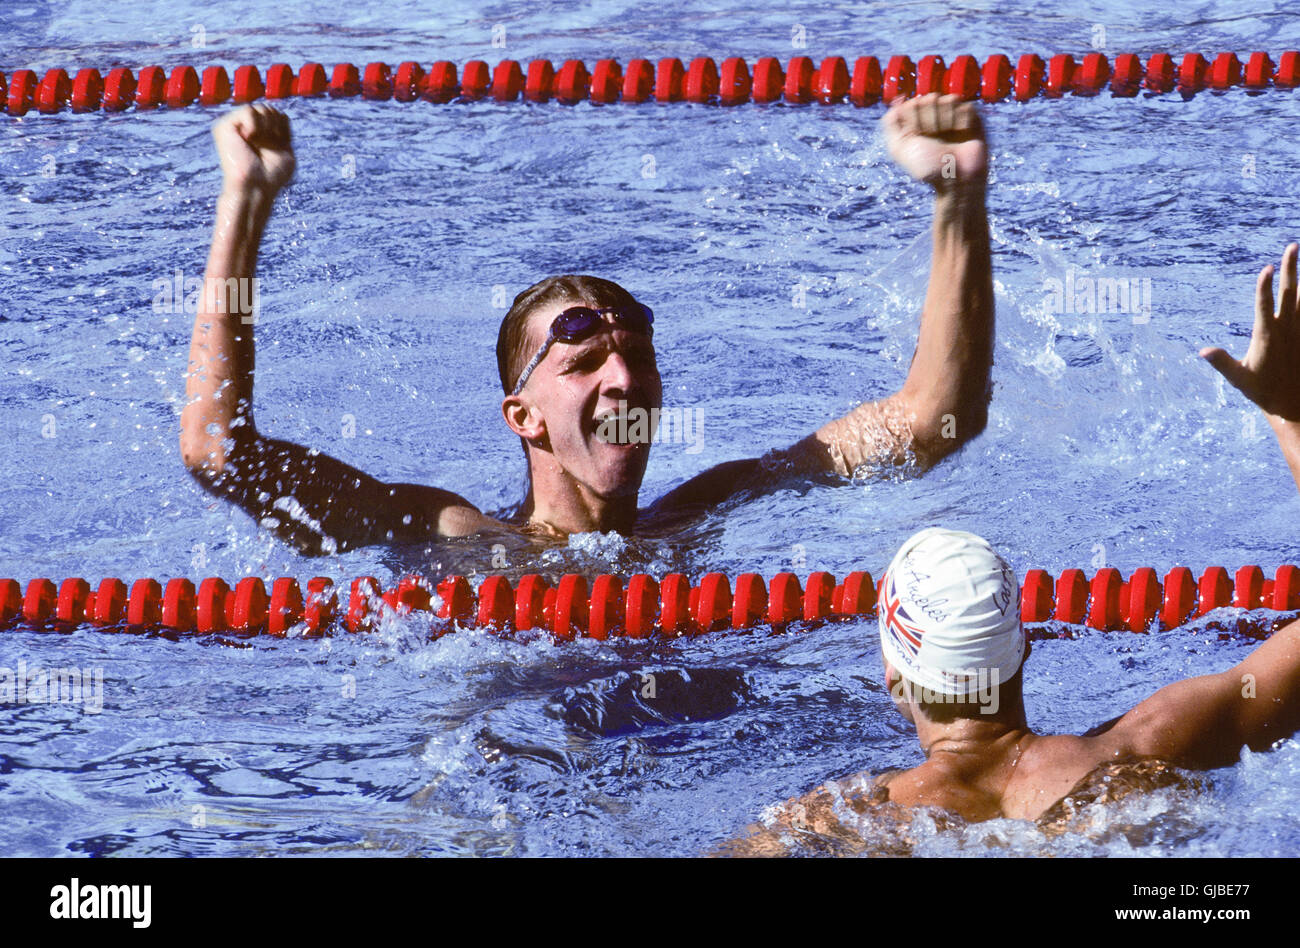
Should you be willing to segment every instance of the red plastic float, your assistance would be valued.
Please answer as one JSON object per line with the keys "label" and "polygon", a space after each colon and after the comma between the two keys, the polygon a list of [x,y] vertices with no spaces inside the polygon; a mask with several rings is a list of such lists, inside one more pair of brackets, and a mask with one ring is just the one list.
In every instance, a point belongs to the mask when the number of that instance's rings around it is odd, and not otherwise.
{"label": "red plastic float", "polygon": [[294,85],[294,94],[300,97],[323,97],[329,89],[329,84],[323,63],[310,62],[303,65],[298,72]]}
{"label": "red plastic float", "polygon": [[964,54],[956,57],[947,72],[943,91],[951,95],[956,95],[967,101],[975,100],[981,93],[981,75],[979,65],[973,56]]}
{"label": "red plastic float", "polygon": [[117,112],[126,110],[134,100],[137,87],[135,76],[130,69],[123,67],[112,69],[105,80],[102,100],[102,106],[105,111]]}
{"label": "red plastic float", "polygon": [[1114,96],[1119,97],[1132,97],[1136,95],[1141,85],[1143,74],[1143,69],[1140,59],[1134,54],[1121,54],[1116,57],[1110,81],[1110,85]]}
{"label": "red plastic float", "polygon": [[887,105],[899,98],[910,98],[915,94],[916,86],[915,66],[908,56],[895,56],[890,59],[882,80],[882,99]]}
{"label": "red plastic float", "polygon": [[[192,631],[196,625],[196,592],[193,583],[185,578],[174,578],[168,582],[164,592],[160,621],[163,627],[183,633]],[[273,630],[268,628],[271,634],[275,634]]]}
{"label": "red plastic float", "polygon": [[265,93],[265,89],[260,72],[255,65],[243,65],[236,69],[233,82],[233,101],[237,104],[246,104],[262,97]]}
{"label": "red plastic float", "polygon": [[593,103],[604,104],[612,104],[618,100],[622,83],[622,71],[618,61],[611,59],[603,59],[597,62],[590,79],[589,98]]}
{"label": "red plastic float", "polygon": [[200,80],[193,66],[179,66],[174,68],[165,85],[164,100],[168,108],[178,109],[187,107],[198,99],[200,92]]}
{"label": "red plastic float", "polygon": [[[405,76],[399,71],[395,90],[405,96],[406,92],[403,82],[413,80],[415,95],[435,104],[443,104],[451,101],[463,90],[458,78],[455,64],[448,61],[434,62],[426,75],[422,70],[417,78],[414,70],[421,68],[414,64],[410,64],[415,67]],[[479,63],[483,67],[478,80],[478,85],[473,95],[481,96],[488,85],[486,64]],[[470,80],[470,66],[466,66],[466,81]]]}
{"label": "red plastic float", "polygon": [[1074,58],[1068,54],[1059,54],[1050,58],[1048,63],[1045,81],[1043,85],[1043,94],[1050,98],[1057,98],[1072,90],[1074,86],[1074,78],[1077,67]]}
{"label": "red plastic float", "polygon": [[373,62],[366,65],[362,80],[362,94],[365,98],[375,100],[386,100],[393,97],[393,85],[390,67],[385,63]]}
{"label": "red plastic float", "polygon": [[716,64],[713,59],[706,57],[697,57],[692,62],[685,76],[685,97],[687,101],[702,104],[710,103],[719,95],[720,79]]}
{"label": "red plastic float", "polygon": [[1214,609],[1230,606],[1233,588],[1227,572],[1222,566],[1208,568],[1202,575],[1198,585],[1198,606],[1196,615],[1200,616]]}
{"label": "red plastic float", "polygon": [[10,77],[8,85],[7,102],[7,108],[10,115],[17,116],[23,116],[31,109],[38,81],[34,71],[26,69],[14,71]]}
{"label": "red plastic float", "polygon": [[1234,579],[1232,605],[1237,608],[1250,609],[1260,608],[1264,600],[1263,588],[1265,580],[1262,569],[1256,565],[1244,565],[1237,570]]}
{"label": "red plastic float", "polygon": [[934,93],[940,93],[945,91],[946,67],[943,57],[938,55],[929,55],[921,58],[916,64],[915,83],[915,91],[918,96]]}
{"label": "red plastic float", "polygon": [[678,58],[663,58],[658,63],[655,74],[654,97],[657,102],[664,103],[679,101],[683,98],[682,89],[685,73],[683,65]]}
{"label": "red plastic float", "polygon": [[1003,54],[995,54],[987,59],[981,71],[980,98],[987,102],[1002,101],[1011,93],[1014,74],[1007,56]]}
{"label": "red plastic float", "polygon": [[89,584],[82,578],[70,578],[64,580],[59,587],[55,610],[55,618],[62,624],[77,625],[87,621],[87,600],[92,598]]}
{"label": "red plastic float", "polygon": [[425,76],[424,69],[417,61],[405,61],[399,64],[392,80],[392,94],[394,99],[401,102],[413,102],[420,96],[421,86]]}
{"label": "red plastic float", "polygon": [[621,580],[609,574],[603,574],[596,577],[592,585],[588,607],[587,636],[594,639],[604,640],[620,632],[623,625],[624,595]]}
{"label": "red plastic float", "polygon": [[658,609],[660,590],[658,582],[645,574],[636,574],[628,581],[625,603],[625,634],[631,638],[645,638],[654,631],[658,618]]}
{"label": "red plastic float", "polygon": [[766,103],[775,101],[780,98],[783,92],[785,83],[785,75],[778,60],[773,57],[759,58],[755,66],[751,91],[753,101],[759,103]]}
{"label": "red plastic float", "polygon": [[1116,628],[1120,621],[1120,597],[1122,581],[1118,570],[1112,567],[1098,569],[1090,585],[1090,605],[1086,624],[1094,629],[1105,630]]}
{"label": "red plastic float", "polygon": [[1300,85],[1300,52],[1294,51],[1288,51],[1282,54],[1273,78],[1274,86],[1278,88],[1290,89]]}
{"label": "red plastic float", "polygon": [[634,59],[629,62],[623,79],[622,94],[623,101],[634,103],[640,103],[648,100],[655,87],[655,73],[653,65],[646,59]]}
{"label": "red plastic float", "polygon": [[[460,95],[469,100],[474,100],[482,98],[486,95],[491,83],[491,73],[486,62],[479,60],[473,60],[466,63],[462,72],[460,84]],[[440,63],[435,63],[430,75],[435,73]],[[455,68],[453,64],[448,64],[454,74]]]}
{"label": "red plastic float", "polygon": [[574,638],[577,633],[586,631],[588,624],[588,587],[585,577],[574,574],[567,574],[562,577],[555,594],[554,615],[552,630],[557,638],[562,641]]}
{"label": "red plastic float", "polygon": [[527,101],[542,103],[548,101],[552,96],[555,79],[555,70],[549,60],[532,60],[528,65],[524,86],[524,96]]}
{"label": "red plastic float", "polygon": [[1218,55],[1209,69],[1208,84],[1211,89],[1222,91],[1242,83],[1242,68],[1238,56],[1232,52],[1223,52]]}
{"label": "red plastic float", "polygon": [[498,102],[516,101],[523,90],[524,80],[522,68],[518,62],[513,60],[504,60],[494,69],[490,95]]}
{"label": "red plastic float", "polygon": [[65,70],[57,67],[48,71],[37,86],[34,100],[38,111],[44,114],[53,114],[65,108],[72,94],[72,84]]}
{"label": "red plastic float", "polygon": [[200,83],[199,102],[205,106],[213,106],[223,104],[230,99],[232,92],[232,87],[229,76],[223,66],[210,66],[204,70]]}
{"label": "red plastic float", "polygon": [[1086,55],[1074,78],[1074,91],[1076,95],[1085,96],[1095,96],[1104,88],[1111,78],[1111,68],[1107,58],[1103,53],[1095,52]]}
{"label": "red plastic float", "polygon": [[1266,52],[1258,51],[1251,55],[1246,66],[1243,78],[1243,85],[1249,90],[1260,90],[1265,89],[1272,83],[1274,74],[1274,63]]}
{"label": "red plastic float", "polygon": [[1018,61],[1014,78],[1014,99],[1022,102],[1038,96],[1042,88],[1045,66],[1043,60],[1037,54],[1024,54]]}
{"label": "red plastic float", "polygon": [[[287,64],[278,63],[268,67],[265,83],[265,96],[269,99],[288,98],[293,95],[294,87],[294,72]],[[350,70],[355,74],[356,66],[348,66]],[[336,68],[335,72],[336,76],[338,72]]]}
{"label": "red plastic float", "polygon": [[555,77],[553,86],[556,99],[563,104],[571,105],[588,98],[591,80],[590,75],[584,63],[578,60],[569,60],[564,63]]}
{"label": "red plastic float", "polygon": [[1147,62],[1145,78],[1145,85],[1152,93],[1165,93],[1171,91],[1175,86],[1176,69],[1171,55],[1166,53],[1159,53],[1151,56]]}
{"label": "red plastic float", "polygon": [[361,90],[361,83],[360,74],[355,65],[345,63],[336,65],[332,72],[328,88],[329,96],[333,98],[353,97],[359,95]]}
{"label": "red plastic float", "polygon": [[138,580],[132,585],[126,611],[126,625],[133,630],[141,630],[159,626],[161,621],[162,597],[163,593],[161,585],[156,580],[147,578]]}
{"label": "red plastic float", "polygon": [[1127,585],[1127,602],[1121,603],[1128,630],[1135,632],[1146,632],[1159,613],[1162,599],[1162,590],[1155,571],[1149,567],[1136,569]]}
{"label": "red plastic float", "polygon": [[853,105],[860,107],[872,106],[881,99],[883,84],[883,78],[878,58],[873,56],[859,57],[855,63],[850,86],[849,98]]}
{"label": "red plastic float", "polygon": [[1040,569],[1032,569],[1026,572],[1022,585],[1021,621],[1031,623],[1045,622],[1053,616],[1053,579],[1050,574]]}
{"label": "red plastic float", "polygon": [[159,108],[165,101],[166,77],[161,67],[153,66],[148,66],[141,69],[136,84],[135,99],[136,107],[141,110]]}
{"label": "red plastic float", "polygon": [[1180,64],[1177,75],[1177,87],[1182,94],[1189,96],[1201,91],[1205,85],[1208,64],[1202,53],[1187,53]]}
{"label": "red plastic float", "polygon": [[104,82],[98,70],[91,68],[84,68],[78,72],[73,84],[71,99],[72,108],[74,112],[82,113],[96,111],[100,108],[103,98]]}
{"label": "red plastic float", "polygon": [[821,104],[828,105],[841,102],[849,92],[851,81],[847,65],[842,57],[835,56],[823,59],[814,76],[812,93],[814,98]]}
{"label": "red plastic float", "polygon": [[1082,571],[1078,569],[1066,569],[1059,576],[1056,583],[1056,608],[1053,618],[1059,621],[1075,624],[1082,624],[1086,613],[1089,587]]}
{"label": "red plastic float", "polygon": [[719,74],[719,100],[721,105],[726,106],[738,105],[748,101],[751,93],[752,81],[748,67],[744,59],[739,57],[731,57],[724,61]]}
{"label": "red plastic float", "polygon": [[302,621],[303,611],[303,599],[299,585],[296,580],[290,577],[280,577],[273,582],[267,610],[267,633],[273,636],[284,637],[289,630]]}
{"label": "red plastic float", "polygon": [[324,577],[316,577],[308,582],[306,600],[304,604],[303,616],[308,636],[319,636],[332,621],[337,610],[337,595],[334,589],[332,580]]}

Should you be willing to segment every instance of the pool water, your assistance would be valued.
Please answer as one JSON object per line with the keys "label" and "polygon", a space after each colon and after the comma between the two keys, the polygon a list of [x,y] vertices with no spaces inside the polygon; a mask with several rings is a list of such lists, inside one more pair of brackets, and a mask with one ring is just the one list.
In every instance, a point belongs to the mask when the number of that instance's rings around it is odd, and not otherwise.
{"label": "pool water", "polygon": [[[731,504],[680,537],[580,536],[547,553],[464,542],[305,559],[188,479],[176,446],[192,313],[158,304],[161,284],[202,275],[220,178],[204,111],[0,118],[0,444],[0,577],[333,576],[510,572],[747,572],[880,570],[913,530],[936,523],[984,534],[1019,569],[1264,566],[1300,561],[1300,499],[1264,422],[1194,354],[1204,344],[1245,351],[1255,274],[1294,237],[1296,93],[1042,100],[985,109],[994,169],[990,192],[998,320],[994,399],[986,434],[924,477],[882,474],[850,483],[800,483]],[[876,129],[879,108],[416,104],[290,100],[298,176],[278,206],[261,253],[257,420],[266,433],[315,446],[386,480],[438,484],[494,511],[524,494],[523,457],[501,421],[493,348],[504,301],[546,274],[585,271],[618,280],[654,308],[666,403],[699,413],[701,442],[656,446],[641,498],[647,503],[706,466],[787,445],[859,402],[894,392],[907,369],[928,268],[928,198],[888,162]],[[766,807],[833,777],[918,764],[916,739],[884,693],[873,621],[833,624],[791,633],[616,644],[517,642],[466,631],[430,643],[409,620],[364,637],[220,642],[10,630],[0,635],[0,666],[102,668],[104,705],[10,704],[0,715],[0,851],[9,854],[700,854],[741,831]],[[1175,13],[1110,2],[1093,13],[1044,13],[1039,4],[859,4],[849,10],[758,0],[727,16],[695,0],[650,14],[630,3],[495,5],[395,3],[345,16],[328,4],[32,2],[0,9],[0,69],[365,61],[743,56],[1041,53],[1089,53],[1102,25],[1106,52],[1279,51],[1300,46],[1296,19],[1227,2]],[[1016,820],[951,828],[921,813],[908,843],[917,854],[1291,855],[1300,849],[1300,748],[1293,739],[1212,774],[1204,791],[1151,793],[1092,816],[1088,832],[1051,836]],[[1087,632],[1037,643],[1025,680],[1029,721],[1040,730],[1082,733],[1177,678],[1228,668],[1255,643],[1221,631],[1232,611],[1152,636]],[[1149,312],[1053,313],[1045,287],[1073,272],[1148,286]]]}

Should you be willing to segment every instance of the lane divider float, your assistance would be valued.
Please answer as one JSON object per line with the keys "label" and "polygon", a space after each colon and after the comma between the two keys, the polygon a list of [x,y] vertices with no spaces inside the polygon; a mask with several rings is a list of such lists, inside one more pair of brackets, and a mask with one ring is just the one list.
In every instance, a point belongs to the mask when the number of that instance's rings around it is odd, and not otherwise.
{"label": "lane divider float", "polygon": [[[817,571],[801,582],[793,573],[778,573],[768,582],[756,573],[741,574],[733,584],[724,573],[706,573],[694,587],[682,573],[663,577],[599,575],[589,584],[585,576],[566,573],[554,587],[541,575],[525,574],[514,587],[504,575],[486,576],[475,592],[466,576],[450,576],[435,585],[423,576],[406,575],[386,592],[374,576],[357,577],[342,594],[328,577],[314,577],[302,588],[294,577],[275,578],[268,589],[261,577],[243,577],[232,587],[217,576],[194,583],[187,578],[137,580],[129,587],[119,578],[105,578],[94,588],[83,578],[29,580],[25,588],[15,579],[0,579],[0,630],[20,623],[29,628],[65,631],[84,626],[118,632],[220,633],[318,636],[369,631],[387,615],[430,614],[434,637],[462,628],[489,628],[502,632],[543,631],[559,640],[690,636],[722,631],[742,631],[875,615],[879,589],[869,572],[851,572],[840,582],[829,572]],[[1221,565],[1208,568],[1197,579],[1187,567],[1173,567],[1161,582],[1153,568],[1139,568],[1126,580],[1116,568],[1101,568],[1090,579],[1079,569],[1066,569],[1057,578],[1040,569],[1028,570],[1022,583],[1021,618],[1026,625],[1058,621],[1100,630],[1143,632],[1177,627],[1220,607],[1300,611],[1300,568],[1284,564],[1269,579],[1258,565],[1246,565],[1231,575]]]}
{"label": "lane divider float", "polygon": [[751,70],[745,59],[697,57],[686,64],[678,58],[631,59],[624,68],[616,59],[600,59],[590,71],[581,60],[566,60],[557,68],[548,60],[504,60],[492,67],[478,59],[460,66],[442,59],[426,69],[419,62],[336,64],[328,73],[323,63],[307,62],[295,72],[287,63],[271,64],[264,77],[255,65],[240,65],[231,77],[223,66],[143,67],[136,76],[128,67],[116,67],[104,75],[96,68],[49,69],[41,76],[28,68],[0,74],[0,102],[10,116],[72,112],[180,109],[196,104],[207,107],[295,97],[443,102],[480,100],[607,104],[684,102],[733,106],[748,103],[887,105],[897,98],[937,92],[988,102],[1099,95],[1108,87],[1116,98],[1177,91],[1187,98],[1206,90],[1221,92],[1239,86],[1250,92],[1300,87],[1300,51],[1285,51],[1274,61],[1266,51],[1255,51],[1242,60],[1235,52],[1222,52],[1209,59],[1200,53],[1150,55],[1144,64],[1136,54],[1087,53],[1078,61],[1068,53],[1046,58],[1029,52],[1013,60],[1003,53],[990,56],[981,63],[971,55],[958,55],[948,64],[941,55],[875,57],[825,57],[818,63],[805,56],[792,57],[784,68],[776,57],[759,58]]}

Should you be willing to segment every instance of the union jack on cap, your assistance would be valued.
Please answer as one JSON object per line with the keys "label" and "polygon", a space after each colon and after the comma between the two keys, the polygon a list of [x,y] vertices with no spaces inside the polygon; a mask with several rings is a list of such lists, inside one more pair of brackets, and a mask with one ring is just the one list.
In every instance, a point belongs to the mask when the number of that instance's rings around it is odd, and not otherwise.
{"label": "union jack on cap", "polygon": [[883,609],[884,626],[901,652],[912,663],[916,663],[925,630],[913,620],[906,610],[898,593],[892,569],[887,574],[885,583]]}

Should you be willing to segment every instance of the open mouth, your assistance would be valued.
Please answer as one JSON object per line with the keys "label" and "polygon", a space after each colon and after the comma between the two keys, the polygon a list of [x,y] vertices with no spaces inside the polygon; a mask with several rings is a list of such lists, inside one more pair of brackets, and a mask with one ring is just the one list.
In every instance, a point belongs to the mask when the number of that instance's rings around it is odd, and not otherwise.
{"label": "open mouth", "polygon": [[611,409],[596,415],[594,419],[594,431],[596,439],[604,443],[622,447],[634,447],[650,445],[654,434],[651,413],[646,409],[636,406],[632,407],[622,406],[617,409]]}

